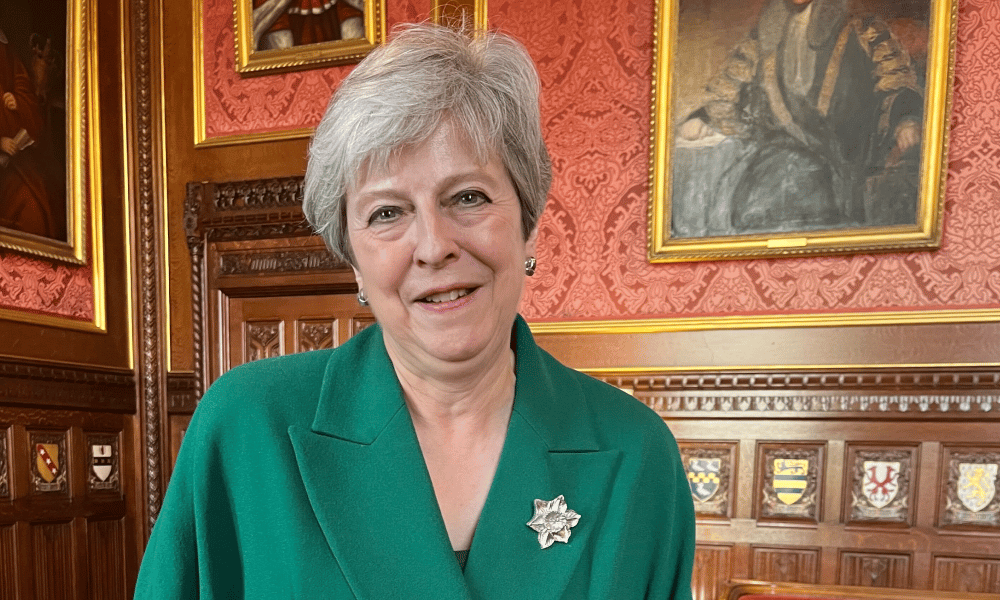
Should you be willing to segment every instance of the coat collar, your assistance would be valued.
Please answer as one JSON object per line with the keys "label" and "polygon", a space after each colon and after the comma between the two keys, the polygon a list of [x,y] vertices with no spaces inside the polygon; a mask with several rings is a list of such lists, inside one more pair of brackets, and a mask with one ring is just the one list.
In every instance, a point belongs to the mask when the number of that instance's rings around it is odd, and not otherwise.
{"label": "coat collar", "polygon": [[[506,598],[511,597],[513,581],[517,581],[518,598],[558,598],[580,558],[609,491],[620,457],[618,450],[600,451],[595,421],[577,378],[535,345],[527,324],[518,316],[513,330],[516,352],[515,403],[501,459],[477,527],[464,577],[454,557],[410,417],[378,326],[371,326],[331,355],[311,430],[291,427],[289,433],[312,509],[340,566],[357,598]],[[582,518],[567,543],[540,550],[536,534],[525,524],[532,518],[534,498],[550,500],[561,493]]]}

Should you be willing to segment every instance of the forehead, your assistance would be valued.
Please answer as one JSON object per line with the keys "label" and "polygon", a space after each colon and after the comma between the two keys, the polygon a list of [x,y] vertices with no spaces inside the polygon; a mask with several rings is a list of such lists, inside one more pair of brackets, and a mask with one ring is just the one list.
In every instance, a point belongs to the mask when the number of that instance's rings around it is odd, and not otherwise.
{"label": "forehead", "polygon": [[456,171],[492,170],[499,168],[509,177],[499,153],[492,145],[476,136],[467,133],[450,120],[446,120],[420,139],[393,147],[376,149],[365,158],[358,169],[357,174],[347,191],[347,197],[373,183],[395,179],[408,169],[421,175],[428,176]]}

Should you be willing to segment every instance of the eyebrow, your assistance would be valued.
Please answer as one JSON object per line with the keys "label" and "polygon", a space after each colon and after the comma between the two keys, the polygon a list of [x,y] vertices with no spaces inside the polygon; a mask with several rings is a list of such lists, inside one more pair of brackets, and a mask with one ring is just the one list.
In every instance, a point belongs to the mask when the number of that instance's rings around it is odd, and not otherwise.
{"label": "eyebrow", "polygon": [[[493,177],[486,173],[485,169],[480,168],[474,170],[459,172],[447,177],[440,182],[438,190],[447,190],[465,183],[480,182],[489,187],[496,187],[500,183]],[[380,187],[358,194],[358,201],[362,202],[371,197],[384,198],[400,200],[408,200],[408,195],[389,185],[384,187]]]}

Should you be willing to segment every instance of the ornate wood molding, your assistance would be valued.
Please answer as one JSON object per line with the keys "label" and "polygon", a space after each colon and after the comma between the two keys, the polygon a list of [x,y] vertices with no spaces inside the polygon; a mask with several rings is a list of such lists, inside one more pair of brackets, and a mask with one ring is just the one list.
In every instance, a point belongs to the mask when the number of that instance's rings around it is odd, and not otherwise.
{"label": "ornate wood molding", "polygon": [[167,407],[169,412],[191,413],[195,408],[201,391],[196,375],[192,373],[168,373],[166,377],[167,397]]}
{"label": "ornate wood molding", "polygon": [[701,418],[714,413],[755,418],[787,416],[803,416],[807,413],[864,414],[866,418],[882,414],[904,415],[949,413],[958,417],[1000,413],[1000,369],[920,369],[873,369],[769,372],[765,371],[602,374],[598,377],[614,386],[628,390],[659,413],[697,413]]}
{"label": "ornate wood molding", "polygon": [[301,272],[331,271],[338,268],[343,268],[347,266],[335,259],[327,249],[285,249],[273,251],[248,251],[219,253],[217,276],[279,274]]}
{"label": "ornate wood molding", "polygon": [[92,367],[52,366],[35,360],[0,358],[0,402],[7,404],[20,404],[39,407],[68,408],[129,412],[135,410],[135,390],[136,380],[129,371]]}

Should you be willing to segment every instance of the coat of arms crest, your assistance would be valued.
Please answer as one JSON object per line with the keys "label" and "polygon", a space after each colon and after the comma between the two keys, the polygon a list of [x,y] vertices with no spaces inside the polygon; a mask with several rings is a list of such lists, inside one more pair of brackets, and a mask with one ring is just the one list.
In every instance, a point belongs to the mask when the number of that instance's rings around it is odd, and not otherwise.
{"label": "coat of arms crest", "polygon": [[891,503],[896,496],[899,488],[899,480],[901,463],[896,461],[864,461],[863,466],[864,471],[863,492],[869,503],[876,508],[883,508]]}
{"label": "coat of arms crest", "polygon": [[786,505],[792,505],[802,498],[808,483],[808,477],[809,459],[788,459],[778,458],[773,461],[774,471],[772,481],[773,488],[778,499]]}
{"label": "coat of arms crest", "polygon": [[39,476],[47,483],[52,483],[59,474],[59,446],[56,444],[36,443],[36,466]]}
{"label": "coat of arms crest", "polygon": [[687,475],[692,495],[696,502],[705,502],[711,499],[720,488],[720,474],[722,462],[720,458],[690,458],[688,465],[688,471]]}
{"label": "coat of arms crest", "polygon": [[988,506],[994,498],[996,491],[995,483],[1000,466],[994,463],[981,464],[977,463],[959,463],[959,479],[957,485],[957,495],[960,501],[972,512],[979,512]]}

